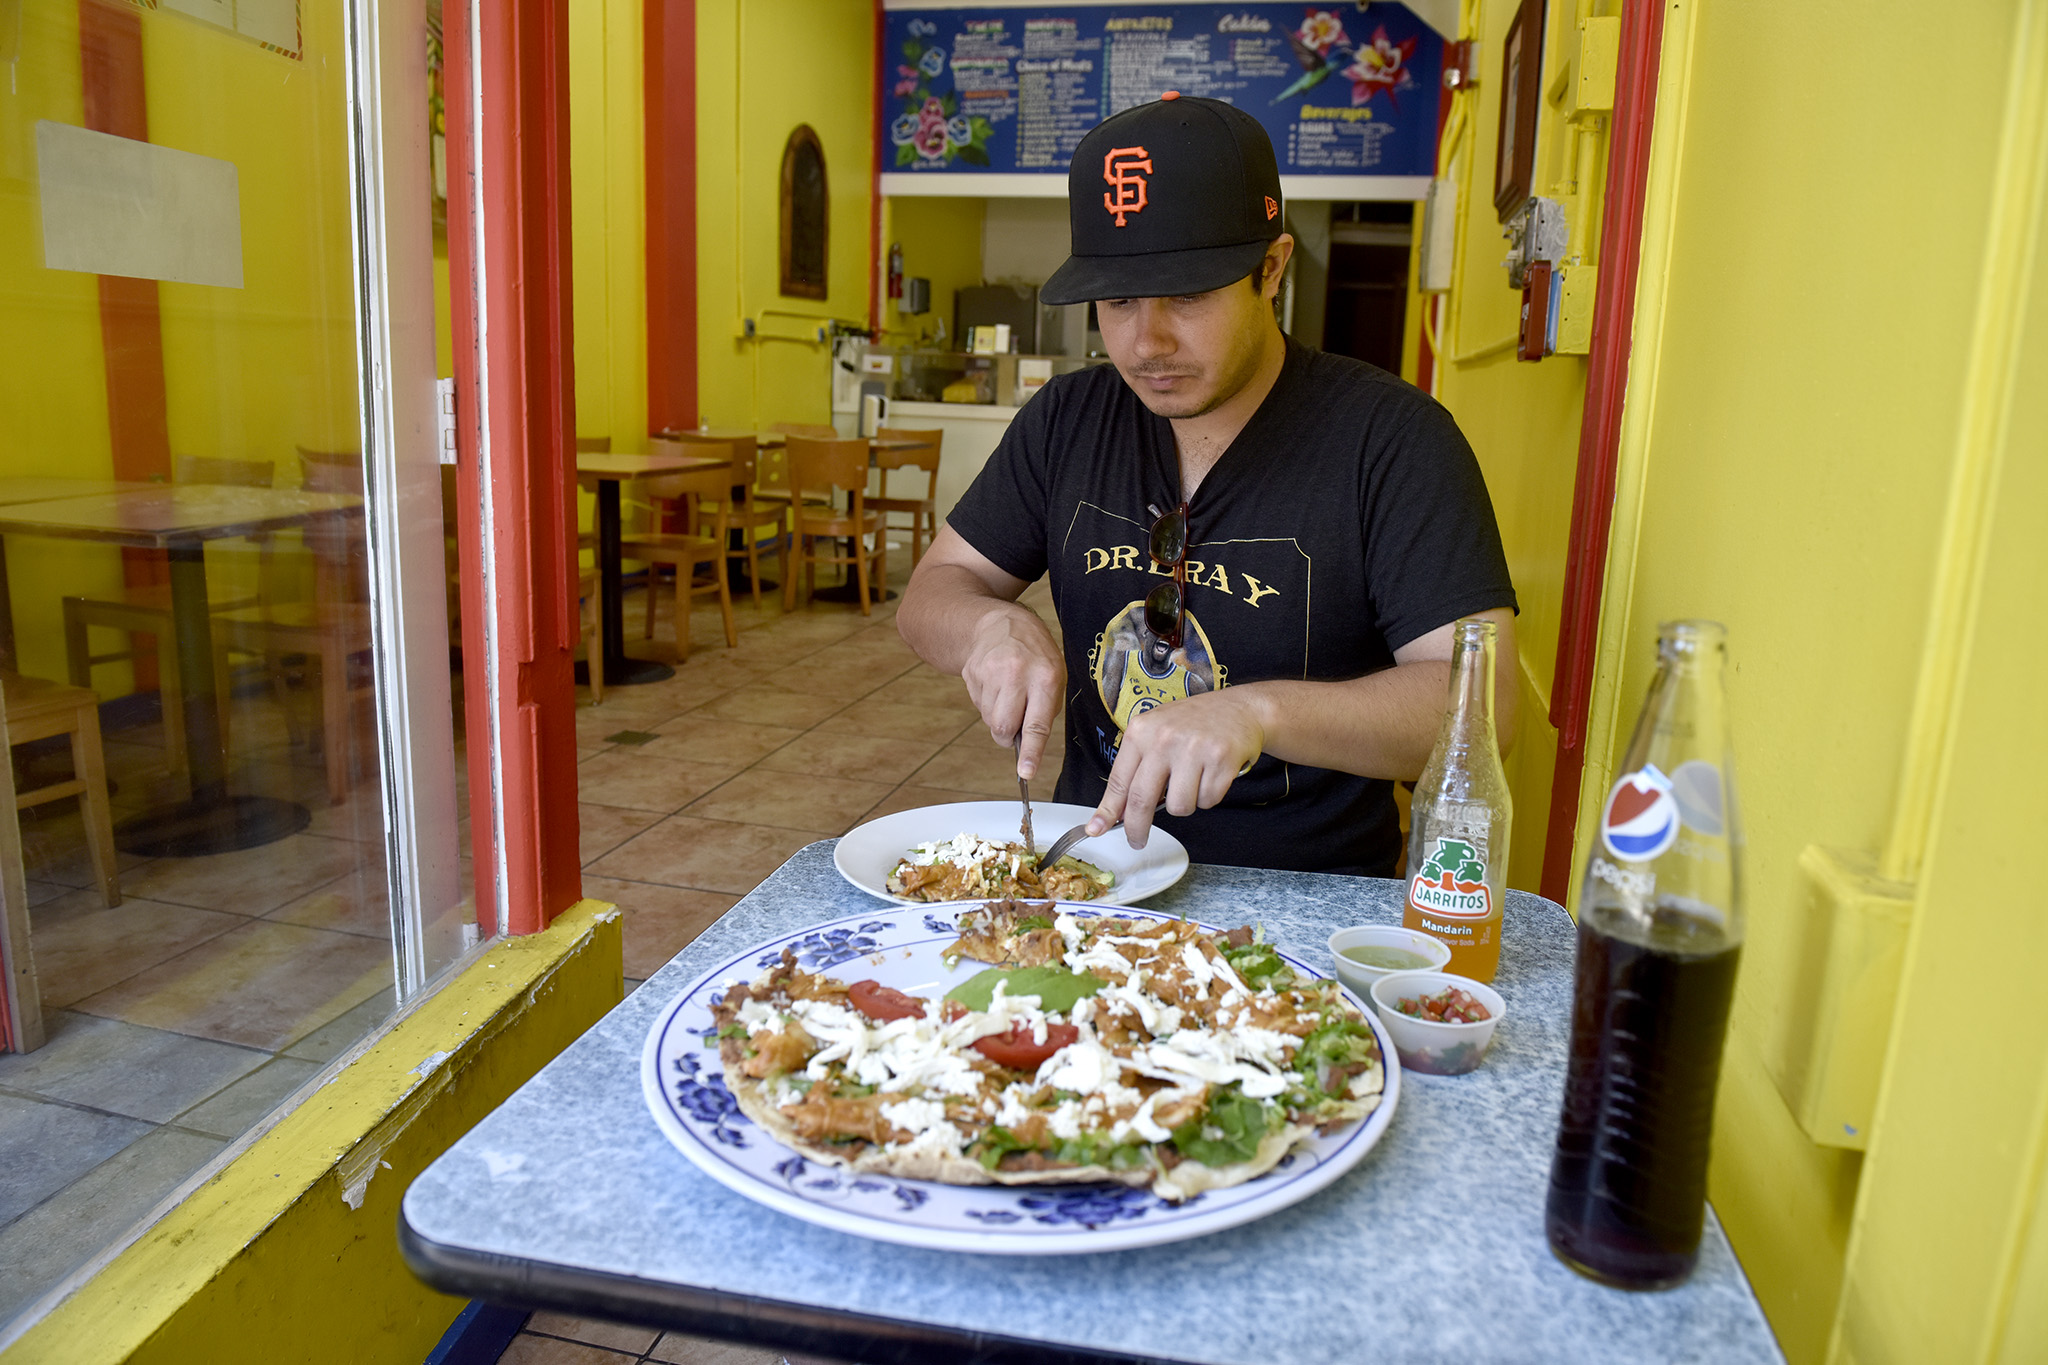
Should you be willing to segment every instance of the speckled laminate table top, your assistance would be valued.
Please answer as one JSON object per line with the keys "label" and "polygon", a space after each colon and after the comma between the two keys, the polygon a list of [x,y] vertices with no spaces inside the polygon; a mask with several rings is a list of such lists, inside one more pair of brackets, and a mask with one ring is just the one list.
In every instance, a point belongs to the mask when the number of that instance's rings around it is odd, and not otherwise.
{"label": "speckled laminate table top", "polygon": [[[1404,1073],[1401,1101],[1385,1140],[1354,1170],[1306,1202],[1229,1232],[1161,1247],[1077,1257],[1002,1257],[933,1252],[868,1241],[769,1212],[712,1182],[662,1136],[642,1100],[639,1059],[650,1024],[684,986],[725,956],[781,933],[877,904],[835,875],[828,840],[801,851],[427,1169],[406,1192],[400,1234],[412,1266],[437,1287],[471,1296],[780,1345],[862,1361],[1182,1361],[1232,1365],[1469,1361],[1780,1361],[1782,1357],[1722,1230],[1710,1213],[1697,1274],[1680,1289],[1645,1296],[1603,1288],[1570,1272],[1547,1251],[1542,1210],[1567,1042],[1574,927],[1558,905],[1510,891],[1497,987],[1510,1005],[1484,1067],[1462,1078]],[[1201,866],[1147,906],[1216,922],[1261,921],[1279,944],[1321,963],[1328,932],[1352,923],[1399,923],[1402,888],[1395,881]]]}

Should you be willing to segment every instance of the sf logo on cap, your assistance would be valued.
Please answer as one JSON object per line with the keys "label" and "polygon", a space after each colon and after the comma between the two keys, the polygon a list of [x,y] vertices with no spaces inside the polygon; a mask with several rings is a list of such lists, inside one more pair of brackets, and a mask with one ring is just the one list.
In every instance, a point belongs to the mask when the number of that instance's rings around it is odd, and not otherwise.
{"label": "sf logo on cap", "polygon": [[1152,173],[1153,166],[1146,149],[1142,147],[1112,148],[1104,158],[1104,180],[1113,189],[1103,195],[1104,208],[1115,216],[1115,225],[1120,228],[1126,226],[1126,215],[1141,212],[1148,203],[1146,180],[1137,172]]}

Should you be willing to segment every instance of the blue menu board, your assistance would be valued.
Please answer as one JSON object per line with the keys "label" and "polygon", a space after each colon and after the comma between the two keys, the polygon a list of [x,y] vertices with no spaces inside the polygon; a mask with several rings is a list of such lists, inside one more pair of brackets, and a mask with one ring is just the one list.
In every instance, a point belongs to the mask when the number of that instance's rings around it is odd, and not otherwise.
{"label": "blue menu board", "polygon": [[1064,193],[1068,163],[1083,134],[1106,117],[1171,91],[1229,101],[1257,117],[1271,136],[1288,193],[1318,197],[1420,197],[1434,166],[1444,40],[1403,4],[999,5],[952,8],[906,7],[887,10],[881,69],[882,109],[880,160],[883,193]]}

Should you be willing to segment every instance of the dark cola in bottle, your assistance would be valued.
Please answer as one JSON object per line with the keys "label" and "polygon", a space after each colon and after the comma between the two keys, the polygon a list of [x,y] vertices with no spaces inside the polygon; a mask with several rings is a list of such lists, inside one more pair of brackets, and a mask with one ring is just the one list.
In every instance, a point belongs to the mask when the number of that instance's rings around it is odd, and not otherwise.
{"label": "dark cola in bottle", "polygon": [[1558,1257],[1588,1277],[1626,1289],[1659,1289],[1683,1282],[1693,1270],[1703,1227],[1713,1105],[1744,926],[1740,888],[1740,836],[1723,682],[1726,634],[1716,622],[1680,621],[1660,627],[1658,673],[1603,809],[1582,888],[1570,1054],[1546,1213],[1548,1242]]}

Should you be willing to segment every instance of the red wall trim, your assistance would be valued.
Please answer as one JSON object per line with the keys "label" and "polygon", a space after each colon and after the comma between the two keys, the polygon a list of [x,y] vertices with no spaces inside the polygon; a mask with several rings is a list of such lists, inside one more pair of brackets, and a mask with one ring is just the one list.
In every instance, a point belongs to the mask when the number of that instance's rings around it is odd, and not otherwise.
{"label": "red wall trim", "polygon": [[[528,0],[518,5],[481,4],[479,30],[471,30],[468,4],[446,6],[450,181],[449,238],[458,416],[459,543],[464,566],[485,562],[480,508],[487,481],[493,508],[490,546],[496,568],[496,640],[486,641],[487,602],[481,573],[464,575],[462,638],[479,924],[494,932],[502,889],[511,933],[536,932],[580,897],[574,732],[573,649],[579,635],[573,582],[575,505],[568,478],[574,433],[566,0]],[[506,884],[497,885],[490,753],[497,752]],[[493,711],[485,673],[498,679],[498,709]],[[480,417],[488,414],[490,450],[482,451]]]}
{"label": "red wall trim", "polygon": [[[116,480],[168,479],[172,473],[158,288],[155,279],[97,276],[113,475]],[[145,143],[149,138],[140,16],[131,8],[84,0],[78,5],[85,127]],[[136,586],[168,582],[167,556],[161,550],[122,549],[123,583]],[[136,686],[145,692],[157,686],[157,660],[151,653],[135,659]]]}
{"label": "red wall trim", "polygon": [[668,428],[694,427],[699,420],[696,271],[697,159],[695,0],[646,0],[644,19],[644,85],[646,164],[646,252],[649,433]]}
{"label": "red wall trim", "polygon": [[1655,0],[1631,0],[1624,8],[1602,238],[1603,254],[1597,288],[1550,717],[1559,734],[1540,891],[1560,903],[1568,895],[1614,493],[1617,455],[1624,407],[1663,22],[1663,6]]}

